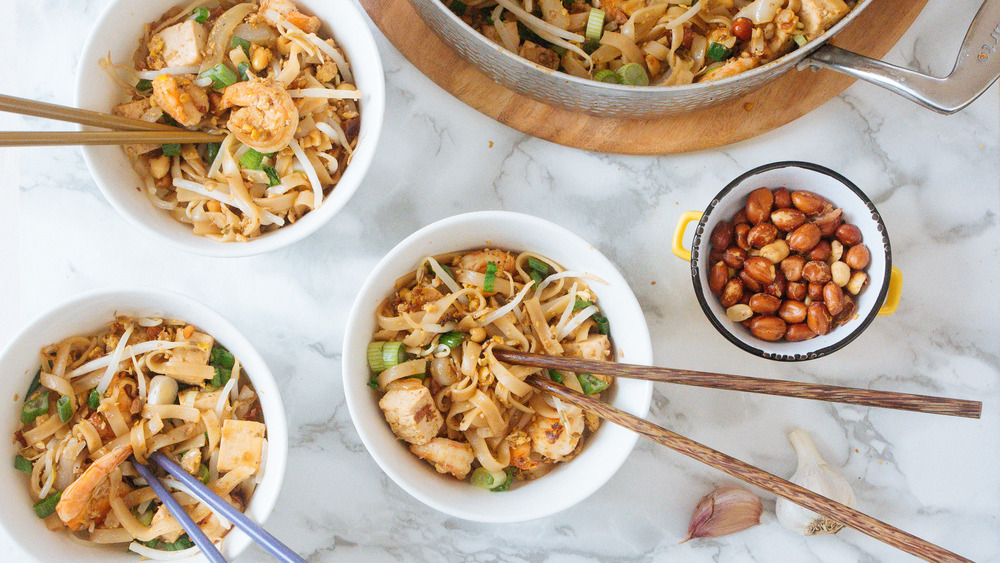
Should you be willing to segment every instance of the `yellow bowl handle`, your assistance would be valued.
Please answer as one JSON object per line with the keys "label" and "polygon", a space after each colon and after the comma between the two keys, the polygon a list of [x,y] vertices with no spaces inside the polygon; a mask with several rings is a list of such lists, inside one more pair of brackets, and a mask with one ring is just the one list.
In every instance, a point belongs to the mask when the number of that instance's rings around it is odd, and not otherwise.
{"label": "yellow bowl handle", "polygon": [[687,226],[690,222],[700,220],[704,212],[696,211],[685,211],[679,218],[674,235],[673,240],[672,250],[675,255],[683,260],[690,261],[691,257],[691,251],[685,248],[683,244],[683,236]]}
{"label": "yellow bowl handle", "polygon": [[892,267],[891,270],[889,286],[884,304],[880,309],[878,313],[879,316],[885,316],[894,314],[900,302],[903,280],[902,272],[895,267]]}

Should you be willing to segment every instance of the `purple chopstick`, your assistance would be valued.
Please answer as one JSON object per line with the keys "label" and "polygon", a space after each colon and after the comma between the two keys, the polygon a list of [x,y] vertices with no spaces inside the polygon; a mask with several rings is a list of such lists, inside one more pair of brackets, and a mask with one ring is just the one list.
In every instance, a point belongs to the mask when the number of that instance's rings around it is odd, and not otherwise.
{"label": "purple chopstick", "polygon": [[130,460],[136,469],[167,508],[172,516],[179,522],[190,538],[198,547],[203,555],[210,561],[214,563],[227,563],[224,557],[180,504],[170,493],[147,466],[137,461],[135,457],[131,455]]}
{"label": "purple chopstick", "polygon": [[149,460],[157,464],[187,488],[216,512],[222,515],[262,547],[278,559],[290,563],[305,563],[304,559],[299,556],[288,547],[266,531],[258,524],[254,522],[242,512],[238,510],[174,462],[159,452],[154,452],[149,456]]}

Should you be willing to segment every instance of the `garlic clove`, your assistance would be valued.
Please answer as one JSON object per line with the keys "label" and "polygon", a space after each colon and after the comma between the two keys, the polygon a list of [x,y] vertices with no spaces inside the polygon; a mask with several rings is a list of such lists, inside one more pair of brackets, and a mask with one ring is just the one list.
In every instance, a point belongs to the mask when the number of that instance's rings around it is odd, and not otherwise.
{"label": "garlic clove", "polygon": [[[789,434],[789,439],[798,456],[798,466],[796,472],[790,477],[789,481],[833,500],[851,507],[856,506],[856,497],[847,480],[829,466],[821,456],[807,433],[801,429],[796,429]],[[805,536],[836,533],[842,529],[844,525],[811,511],[783,498],[776,500],[775,512],[778,520],[785,527]]]}
{"label": "garlic clove", "polygon": [[722,486],[703,497],[695,509],[689,527],[688,534],[681,544],[693,538],[717,537],[737,532],[759,524],[763,509],[760,498],[745,489],[732,486]]}

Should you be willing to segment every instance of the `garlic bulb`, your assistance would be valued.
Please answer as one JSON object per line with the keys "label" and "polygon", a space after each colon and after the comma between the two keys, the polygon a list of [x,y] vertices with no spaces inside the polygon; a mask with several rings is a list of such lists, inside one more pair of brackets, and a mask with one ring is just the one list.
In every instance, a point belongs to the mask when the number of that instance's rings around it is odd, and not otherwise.
{"label": "garlic bulb", "polygon": [[[796,472],[789,478],[791,482],[853,508],[856,503],[855,495],[848,482],[825,462],[807,433],[801,429],[795,429],[788,436],[798,456],[798,466]],[[844,525],[811,511],[783,498],[779,498],[776,503],[775,511],[780,524],[803,535],[831,534],[840,531]]]}
{"label": "garlic bulb", "polygon": [[717,537],[740,531],[759,524],[763,509],[760,498],[745,489],[731,486],[725,486],[718,488],[701,499],[692,516],[687,536],[681,544],[693,538],[710,537]]}

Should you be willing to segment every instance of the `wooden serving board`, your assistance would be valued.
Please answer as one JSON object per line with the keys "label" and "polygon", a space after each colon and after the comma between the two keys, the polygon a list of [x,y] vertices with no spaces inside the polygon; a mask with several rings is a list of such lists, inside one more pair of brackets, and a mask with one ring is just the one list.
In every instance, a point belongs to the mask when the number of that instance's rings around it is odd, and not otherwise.
{"label": "wooden serving board", "polygon": [[[600,152],[651,155],[686,152],[714,148],[757,136],[787,123],[811,111],[846,89],[855,79],[827,70],[799,72],[792,70],[762,89],[726,104],[680,115],[643,119],[605,118],[555,108],[513,92],[493,81],[452,50],[429,29],[407,0],[359,0],[372,20],[398,50],[431,80],[476,110],[521,132],[562,145]],[[832,44],[875,58],[882,58],[899,39],[919,14],[927,0],[876,0],[836,37]]]}

